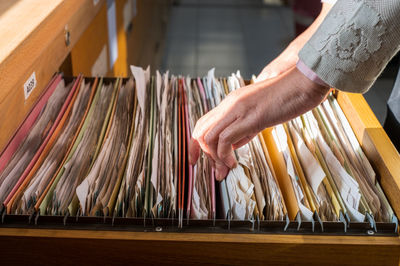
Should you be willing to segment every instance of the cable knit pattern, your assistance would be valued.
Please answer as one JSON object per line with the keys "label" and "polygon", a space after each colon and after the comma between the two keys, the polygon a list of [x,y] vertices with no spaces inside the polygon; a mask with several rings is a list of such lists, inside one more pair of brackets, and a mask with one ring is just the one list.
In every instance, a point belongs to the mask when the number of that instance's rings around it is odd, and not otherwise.
{"label": "cable knit pattern", "polygon": [[400,0],[382,0],[378,1],[366,0],[338,0],[329,13],[317,31],[299,53],[300,59],[324,81],[331,86],[341,90],[353,92],[364,92],[369,89],[386,65],[399,49],[400,39]]}

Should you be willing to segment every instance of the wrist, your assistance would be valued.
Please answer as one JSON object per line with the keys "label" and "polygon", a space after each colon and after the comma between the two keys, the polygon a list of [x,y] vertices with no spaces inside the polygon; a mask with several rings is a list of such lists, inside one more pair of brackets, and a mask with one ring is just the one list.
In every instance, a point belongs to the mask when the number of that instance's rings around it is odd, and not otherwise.
{"label": "wrist", "polygon": [[254,106],[254,108],[250,108],[252,113],[258,113],[259,123],[256,127],[259,131],[265,128],[281,123],[285,122],[314,108],[322,102],[329,91],[329,86],[324,86],[310,80],[295,67],[292,68],[280,76],[273,79],[263,81],[255,84],[245,91],[253,95],[253,103],[247,106]]}
{"label": "wrist", "polygon": [[305,64],[304,64],[302,60],[300,60],[302,59],[298,60],[296,66],[299,71],[309,79],[314,82],[320,85],[328,87],[330,86],[326,83],[321,79],[320,79],[318,75]]}
{"label": "wrist", "polygon": [[302,90],[304,94],[307,99],[309,104],[310,104],[310,107],[314,107],[321,103],[328,93],[330,89],[329,85],[328,85],[324,82],[318,78],[319,79],[313,79],[303,73],[299,68],[295,68],[294,70],[294,74],[299,77],[298,78],[298,82],[299,81],[297,84],[298,90]]}

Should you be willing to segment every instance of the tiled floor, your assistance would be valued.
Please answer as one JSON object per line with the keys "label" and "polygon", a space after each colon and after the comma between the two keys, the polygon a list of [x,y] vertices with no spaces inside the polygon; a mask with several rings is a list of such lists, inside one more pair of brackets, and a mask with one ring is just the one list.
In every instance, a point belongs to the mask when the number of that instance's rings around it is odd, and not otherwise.
{"label": "tiled floor", "polygon": [[[204,76],[210,68],[216,67],[216,76],[225,76],[239,69],[244,77],[249,79],[253,73],[257,75],[267,63],[273,59],[281,52],[294,36],[292,13],[288,8],[276,6],[263,6],[259,0],[180,0],[178,4],[173,6],[170,16],[163,61],[161,67],[163,71],[169,69],[171,73],[194,76]],[[386,102],[390,94],[394,80],[394,74],[387,77],[379,79],[373,87],[365,96],[380,122],[383,123],[386,115]]]}
{"label": "tiled floor", "polygon": [[172,8],[169,24],[162,68],[177,74],[188,74],[192,76],[204,76],[211,67],[216,67],[216,74],[221,76],[229,74],[239,69],[245,78],[250,78],[252,74],[258,74],[267,63],[276,57],[293,36],[291,13],[289,9],[281,7],[264,7],[257,1],[231,1],[192,1],[188,0],[180,3]]}

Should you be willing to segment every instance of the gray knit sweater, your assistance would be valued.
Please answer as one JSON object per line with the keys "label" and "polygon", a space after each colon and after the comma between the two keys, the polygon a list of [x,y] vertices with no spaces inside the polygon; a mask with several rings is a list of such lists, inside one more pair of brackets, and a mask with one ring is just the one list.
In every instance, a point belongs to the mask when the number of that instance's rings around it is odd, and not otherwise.
{"label": "gray knit sweater", "polygon": [[332,87],[345,91],[363,93],[369,89],[390,60],[400,48],[400,0],[338,0],[316,32],[300,51],[299,58],[323,80]]}

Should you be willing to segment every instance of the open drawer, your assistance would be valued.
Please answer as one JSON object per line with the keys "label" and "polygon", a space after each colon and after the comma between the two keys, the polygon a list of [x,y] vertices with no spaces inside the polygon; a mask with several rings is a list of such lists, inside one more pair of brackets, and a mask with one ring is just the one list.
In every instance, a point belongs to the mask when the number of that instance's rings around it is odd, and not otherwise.
{"label": "open drawer", "polygon": [[[286,264],[317,264],[326,263],[343,264],[398,265],[400,256],[400,240],[396,223],[376,223],[376,230],[368,223],[352,223],[346,231],[340,223],[326,223],[324,232],[309,223],[299,224],[295,222],[245,222],[221,220],[209,221],[186,220],[182,229],[177,227],[178,220],[148,219],[138,218],[66,217],[7,215],[3,214],[3,222],[0,226],[0,244],[4,262],[31,262],[32,258],[41,263],[49,262],[54,263],[110,263],[130,261],[153,263],[210,263],[237,264],[270,262]],[[397,216],[400,214],[400,157],[371,110],[362,95],[337,92],[336,97],[372,165],[378,174],[380,183]],[[25,256],[18,256],[23,251]]]}

